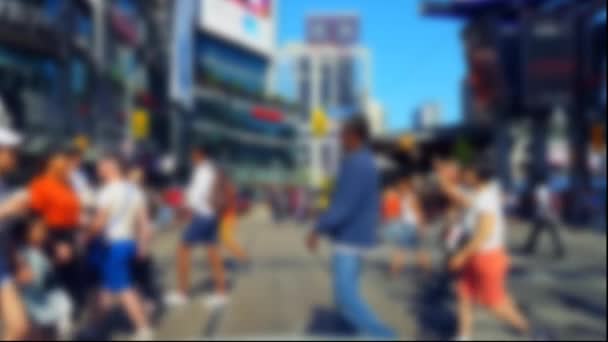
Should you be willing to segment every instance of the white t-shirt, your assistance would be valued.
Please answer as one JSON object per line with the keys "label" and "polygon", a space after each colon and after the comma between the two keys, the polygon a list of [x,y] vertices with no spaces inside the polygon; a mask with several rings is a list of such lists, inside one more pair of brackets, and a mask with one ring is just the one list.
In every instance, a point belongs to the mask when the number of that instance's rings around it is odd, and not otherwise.
{"label": "white t-shirt", "polygon": [[471,206],[467,211],[465,219],[465,226],[470,232],[474,232],[483,214],[492,214],[495,218],[495,226],[487,240],[481,247],[481,252],[492,251],[503,247],[505,242],[506,220],[504,215],[500,185],[496,183],[492,183],[473,195]]}
{"label": "white t-shirt", "polygon": [[105,237],[110,241],[116,241],[133,240],[135,236],[138,215],[146,206],[144,193],[135,185],[125,181],[119,181],[104,185],[99,194],[98,203],[99,208],[108,212],[108,221],[105,232]]}
{"label": "white t-shirt", "polygon": [[209,217],[215,215],[215,211],[211,202],[217,175],[216,169],[212,163],[207,161],[202,163],[196,167],[190,183],[186,192],[186,199],[189,210],[190,209],[195,213],[202,216]]}
{"label": "white t-shirt", "polygon": [[80,201],[84,208],[88,208],[93,207],[95,203],[94,200],[95,200],[94,193],[91,187],[85,174],[79,170],[74,170],[71,175],[71,180],[72,184],[78,195]]}
{"label": "white t-shirt", "polygon": [[418,214],[414,206],[413,195],[407,193],[402,199],[401,203],[402,219],[405,224],[412,226],[418,226],[419,220]]}

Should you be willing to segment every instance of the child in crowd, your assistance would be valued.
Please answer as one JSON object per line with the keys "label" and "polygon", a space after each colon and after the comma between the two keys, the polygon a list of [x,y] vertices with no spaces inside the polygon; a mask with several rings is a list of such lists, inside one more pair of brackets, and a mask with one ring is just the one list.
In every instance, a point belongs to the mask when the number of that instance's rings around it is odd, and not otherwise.
{"label": "child in crowd", "polygon": [[52,265],[44,250],[47,240],[47,228],[43,220],[34,214],[27,223],[25,233],[25,243],[17,255],[17,271],[16,280],[20,287],[27,312],[35,329],[34,335],[43,335],[49,331],[61,339],[69,339],[72,332],[72,304],[67,294],[61,289],[56,286],[53,280]]}

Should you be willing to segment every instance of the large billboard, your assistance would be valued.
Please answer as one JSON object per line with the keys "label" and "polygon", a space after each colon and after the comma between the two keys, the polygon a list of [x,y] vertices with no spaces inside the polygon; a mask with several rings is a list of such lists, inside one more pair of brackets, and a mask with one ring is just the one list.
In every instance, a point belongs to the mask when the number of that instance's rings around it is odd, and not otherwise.
{"label": "large billboard", "polygon": [[533,17],[525,24],[524,43],[524,96],[525,104],[530,108],[550,109],[559,106],[567,108],[573,104],[576,86],[576,50],[575,27],[573,17],[560,17],[548,15]]}
{"label": "large billboard", "polygon": [[276,0],[201,0],[199,20],[199,26],[203,31],[222,38],[264,55],[269,55],[273,52],[275,45],[275,20],[276,16],[273,5]]}

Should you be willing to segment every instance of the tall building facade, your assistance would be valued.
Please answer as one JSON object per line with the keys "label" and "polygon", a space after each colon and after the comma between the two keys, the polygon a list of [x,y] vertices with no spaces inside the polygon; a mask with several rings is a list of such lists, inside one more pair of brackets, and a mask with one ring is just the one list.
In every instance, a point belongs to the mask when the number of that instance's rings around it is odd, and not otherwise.
{"label": "tall building facade", "polygon": [[[335,13],[331,14],[319,14],[308,16],[306,23],[306,40],[299,53],[297,70],[298,80],[298,101],[303,104],[306,114],[322,107],[331,116],[340,117],[364,109],[370,75],[367,52],[359,45],[360,31],[360,23],[358,15],[346,13]],[[358,69],[361,64],[364,70]]]}
{"label": "tall building facade", "polygon": [[[322,13],[309,15],[305,21],[306,35],[304,41],[290,43],[280,50],[280,57],[289,59],[292,63],[297,87],[296,98],[303,108],[299,133],[300,139],[299,153],[302,157],[302,169],[307,169],[309,184],[315,188],[320,188],[335,175],[341,156],[338,133],[341,121],[356,113],[367,113],[371,98],[372,69],[370,51],[360,44],[361,26],[359,16],[354,13]],[[328,122],[326,132],[320,132],[309,124],[317,119],[324,116]]]}
{"label": "tall building facade", "polygon": [[[95,146],[120,148],[134,158],[148,161],[157,157],[179,153],[185,163],[185,151],[195,143],[204,143],[217,152],[218,160],[236,173],[238,180],[256,182],[289,180],[289,170],[293,163],[293,144],[296,134],[290,119],[299,109],[294,104],[269,95],[266,85],[275,50],[277,0],[0,0],[0,122],[8,122],[32,137],[27,143],[43,146],[43,141],[80,138]],[[188,98],[189,105],[184,107],[174,96],[174,80],[180,80],[179,97]],[[189,9],[186,13],[176,11],[185,6]],[[182,24],[189,14],[193,20]]]}
{"label": "tall building facade", "polygon": [[276,11],[278,0],[248,1],[203,0],[197,2],[194,30],[193,67],[194,78],[193,107],[184,117],[186,145],[198,142],[211,147],[220,163],[230,170],[237,181],[244,183],[290,182],[294,163],[294,148],[297,131],[289,119],[297,115],[299,108],[270,95],[267,88],[268,73],[272,65],[276,47],[277,17]]}

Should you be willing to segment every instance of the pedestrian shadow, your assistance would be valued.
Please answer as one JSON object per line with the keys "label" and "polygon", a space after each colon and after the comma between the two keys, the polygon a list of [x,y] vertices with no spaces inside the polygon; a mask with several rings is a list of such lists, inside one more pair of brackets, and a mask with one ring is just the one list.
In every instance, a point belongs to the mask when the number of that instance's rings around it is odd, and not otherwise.
{"label": "pedestrian shadow", "polygon": [[74,340],[79,341],[111,341],[116,334],[126,335],[131,334],[135,331],[133,327],[125,313],[121,309],[116,309],[108,313],[108,314],[104,320],[97,322],[96,327],[87,326],[83,328],[74,335]]}
{"label": "pedestrian shadow", "polygon": [[577,311],[582,312],[591,317],[597,319],[606,320],[606,300],[591,301],[561,290],[554,290],[553,294],[561,304],[567,307],[569,311]]}
{"label": "pedestrian shadow", "polygon": [[[457,320],[456,314],[453,309],[453,295],[451,289],[451,285],[453,278],[447,274],[436,273],[429,277],[418,287],[420,291],[413,303],[418,328],[416,340],[449,340],[456,334]],[[409,315],[412,313],[411,307],[406,305],[406,314]]]}
{"label": "pedestrian shadow", "polygon": [[[201,281],[193,286],[191,290],[191,295],[196,296],[202,294],[209,294],[214,293],[215,289],[215,284],[212,278],[206,278]],[[226,289],[231,293],[234,286],[234,279],[226,279]]]}
{"label": "pedestrian shadow", "polygon": [[577,339],[582,340],[606,340],[606,328],[602,329],[598,329],[587,325],[577,324],[572,325],[567,325],[561,332],[561,336],[570,336]]}
{"label": "pedestrian shadow", "polygon": [[224,315],[224,308],[216,308],[211,312],[208,320],[206,324],[204,324],[202,332],[202,337],[205,339],[212,339],[217,333],[220,327],[221,322]]}
{"label": "pedestrian shadow", "polygon": [[305,332],[310,336],[317,336],[338,338],[340,339],[358,336],[355,328],[344,319],[340,313],[333,309],[321,307],[318,307],[313,310]]}
{"label": "pedestrian shadow", "polygon": [[510,266],[509,275],[509,277],[513,279],[520,279],[529,277],[531,273],[531,271],[527,269],[527,268],[517,264]]}

